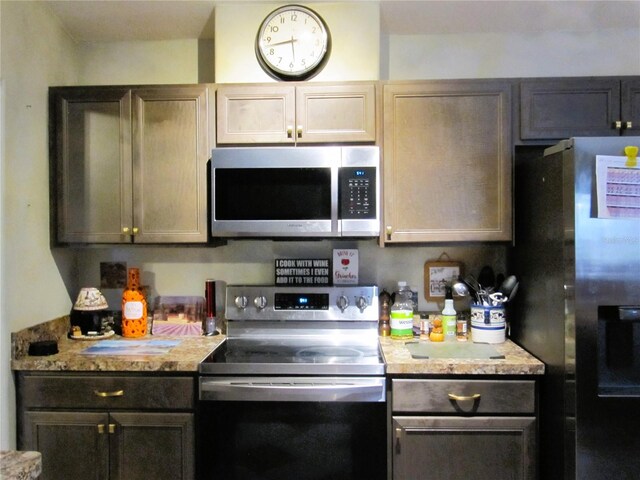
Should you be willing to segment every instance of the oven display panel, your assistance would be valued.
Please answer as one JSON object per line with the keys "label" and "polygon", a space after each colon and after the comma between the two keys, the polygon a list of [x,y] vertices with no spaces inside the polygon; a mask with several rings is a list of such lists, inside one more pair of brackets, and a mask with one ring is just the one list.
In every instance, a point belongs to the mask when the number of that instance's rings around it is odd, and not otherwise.
{"label": "oven display panel", "polygon": [[275,310],[329,310],[329,294],[323,293],[311,293],[307,294],[303,293],[275,293],[274,304]]}

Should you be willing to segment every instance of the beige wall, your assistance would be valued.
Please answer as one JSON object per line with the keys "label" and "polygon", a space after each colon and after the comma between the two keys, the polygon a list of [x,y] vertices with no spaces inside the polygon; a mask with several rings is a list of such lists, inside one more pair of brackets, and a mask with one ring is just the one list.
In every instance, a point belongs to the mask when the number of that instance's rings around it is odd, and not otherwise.
{"label": "beige wall", "polygon": [[78,45],[80,72],[79,84],[89,85],[122,84],[132,84],[199,83],[198,69],[199,43],[197,39],[133,42],[96,42],[82,43]]}
{"label": "beige wall", "polygon": [[526,77],[554,76],[629,75],[640,75],[640,28],[581,31],[471,33],[431,35],[392,35],[385,39],[388,53],[382,76],[389,79],[452,78]]}
{"label": "beige wall", "polygon": [[[333,45],[329,60],[324,68],[312,81],[377,80],[379,73],[380,16],[377,2],[329,3],[304,3],[313,9],[325,19],[330,28]],[[215,19],[216,42],[215,49],[215,60],[216,82],[222,83],[274,81],[260,68],[256,60],[254,49],[254,40],[262,19],[270,12],[283,4],[271,3],[255,5],[223,5],[216,8]]]}
{"label": "beige wall", "polygon": [[10,332],[35,324],[69,310],[70,303],[66,285],[76,274],[73,252],[51,250],[49,246],[49,192],[47,98],[47,87],[54,84],[76,84],[78,77],[78,65],[75,54],[75,46],[46,8],[35,2],[15,2],[2,0],[0,4],[2,81],[4,85],[3,107],[2,210],[1,218],[2,238],[2,291],[0,320],[2,352],[0,360],[0,448],[4,449],[14,445],[15,424],[14,392],[10,372]]}
{"label": "beige wall", "polygon": [[[468,271],[476,271],[486,262],[502,269],[505,259],[505,246],[456,246],[379,248],[374,240],[358,242],[297,242],[239,241],[220,248],[173,248],[137,247],[70,249],[49,249],[47,119],[46,91],[49,85],[139,83],[190,83],[211,81],[213,70],[197,58],[211,58],[212,42],[195,41],[91,43],[77,45],[69,39],[44,3],[1,0],[0,11],[2,107],[2,180],[1,251],[2,271],[0,313],[0,450],[15,446],[14,394],[9,365],[9,333],[67,313],[79,286],[98,284],[99,262],[116,260],[143,267],[143,281],[151,285],[155,294],[202,295],[204,279],[212,277],[232,282],[272,282],[274,257],[301,255],[328,256],[334,246],[355,246],[360,249],[362,282],[375,282],[390,289],[400,278],[408,281],[414,288],[422,289],[422,265],[446,251],[450,257],[464,262]],[[420,36],[393,35],[368,43],[366,52],[340,58],[340,52],[361,37],[379,36],[377,11],[370,10],[371,2],[359,6],[364,13],[339,14],[355,7],[320,2],[312,5],[330,17],[336,43],[334,53],[325,73],[337,76],[323,79],[376,79],[513,76],[640,74],[640,43],[637,31],[594,31],[589,33],[541,32],[537,34]],[[235,25],[251,31],[239,61],[261,80],[251,44],[258,25],[252,20],[245,25],[239,20]],[[218,81],[234,81],[245,74],[221,63],[216,65]],[[347,20],[358,19],[359,31],[347,36]],[[221,9],[219,20],[233,11]],[[118,292],[109,292],[117,303]],[[434,307],[423,303],[420,308]]]}

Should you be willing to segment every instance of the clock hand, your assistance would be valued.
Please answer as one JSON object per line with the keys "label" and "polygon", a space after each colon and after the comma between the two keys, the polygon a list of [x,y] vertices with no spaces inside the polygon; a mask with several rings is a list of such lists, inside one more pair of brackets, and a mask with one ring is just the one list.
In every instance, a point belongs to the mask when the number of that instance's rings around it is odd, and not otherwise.
{"label": "clock hand", "polygon": [[293,37],[289,40],[283,41],[270,44],[267,45],[272,46],[277,46],[291,43],[292,44],[295,42],[297,42],[297,39],[294,39]]}
{"label": "clock hand", "polygon": [[292,57],[293,62],[295,62],[295,53],[294,42],[296,41],[292,35],[291,39]]}

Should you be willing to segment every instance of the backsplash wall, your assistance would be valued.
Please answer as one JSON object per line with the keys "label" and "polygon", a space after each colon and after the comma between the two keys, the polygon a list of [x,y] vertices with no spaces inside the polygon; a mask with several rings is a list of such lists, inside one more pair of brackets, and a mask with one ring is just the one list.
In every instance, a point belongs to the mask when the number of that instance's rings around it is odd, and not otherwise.
{"label": "backsplash wall", "polygon": [[[478,274],[481,267],[486,264],[491,265],[497,272],[505,272],[506,245],[484,245],[405,247],[394,246],[383,248],[378,246],[377,240],[346,241],[342,240],[302,241],[234,240],[223,246],[215,248],[196,248],[126,247],[78,249],[78,284],[69,290],[73,297],[80,287],[91,286],[100,287],[99,268],[101,262],[126,262],[128,267],[141,267],[143,284],[148,285],[152,296],[163,295],[203,295],[205,279],[211,278],[224,281],[229,284],[274,284],[274,259],[279,258],[332,258],[333,248],[357,248],[359,252],[359,280],[361,284],[375,284],[391,291],[399,280],[406,280],[413,289],[419,291],[419,310],[428,311],[440,310],[443,306],[427,302],[423,295],[423,270],[425,262],[437,260],[444,251],[451,260],[463,262],[464,273]],[[119,309],[120,291],[104,291],[111,308]]]}

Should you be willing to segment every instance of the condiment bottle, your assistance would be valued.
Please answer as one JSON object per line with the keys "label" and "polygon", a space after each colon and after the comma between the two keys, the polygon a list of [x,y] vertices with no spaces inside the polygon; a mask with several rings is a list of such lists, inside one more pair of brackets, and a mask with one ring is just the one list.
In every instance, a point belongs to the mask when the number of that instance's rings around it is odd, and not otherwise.
{"label": "condiment bottle", "polygon": [[395,295],[395,300],[390,311],[390,337],[396,339],[408,339],[413,338],[413,308],[412,293],[410,289],[404,281],[398,281],[398,290]]}
{"label": "condiment bottle", "polygon": [[391,296],[387,291],[383,289],[379,296],[379,336],[386,337],[390,335],[390,318]]}
{"label": "condiment bottle", "polygon": [[127,287],[124,291],[122,297],[122,336],[132,338],[145,336],[147,332],[147,303],[144,295],[140,287],[140,272],[138,268],[128,268],[128,280]]}
{"label": "condiment bottle", "polygon": [[442,323],[444,336],[445,341],[456,341],[456,327],[457,315],[453,305],[452,290],[450,286],[445,286],[445,303],[441,318],[442,318]]}

